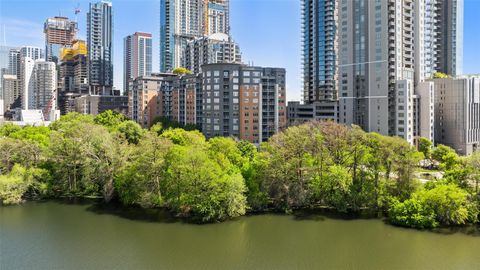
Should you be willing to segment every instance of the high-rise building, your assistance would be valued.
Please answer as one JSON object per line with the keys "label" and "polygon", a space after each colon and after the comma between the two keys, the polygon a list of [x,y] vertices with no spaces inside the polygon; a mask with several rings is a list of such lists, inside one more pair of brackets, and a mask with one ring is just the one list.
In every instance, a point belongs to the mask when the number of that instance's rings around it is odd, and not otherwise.
{"label": "high-rise building", "polygon": [[34,83],[33,94],[29,100],[29,109],[40,110],[44,113],[44,119],[48,120],[51,112],[56,110],[57,98],[57,78],[56,65],[54,62],[50,62],[42,60],[36,60],[34,67]]}
{"label": "high-rise building", "polygon": [[66,114],[75,111],[75,105],[74,100],[78,97],[89,93],[87,56],[87,48],[84,40],[76,40],[73,44],[71,48],[63,48],[60,55],[59,76],[59,83],[58,104],[61,114]]}
{"label": "high-rise building", "polygon": [[52,61],[58,64],[60,56],[60,52],[63,47],[70,47],[76,38],[77,31],[78,31],[76,22],[70,21],[67,17],[55,16],[46,20],[44,24],[44,29],[46,45],[45,52],[45,57],[47,61]]}
{"label": "high-rise building", "polygon": [[14,108],[20,108],[22,103],[21,98],[22,97],[20,89],[20,82],[16,75],[3,74],[2,81],[3,94],[0,99],[3,99],[4,103],[3,111],[6,112]]}
{"label": "high-rise building", "polygon": [[190,70],[195,74],[201,72],[201,66],[205,64],[224,63],[234,63],[241,64],[241,54],[239,46],[227,34],[219,33],[218,33],[196,39],[187,43],[187,45],[184,51],[183,62],[182,66]]}
{"label": "high-rise building", "polygon": [[59,84],[61,92],[69,93],[84,94],[88,94],[87,50],[86,46],[85,41],[81,40],[76,40],[73,44],[71,48],[63,48],[61,52],[60,57]]}
{"label": "high-rise building", "polygon": [[217,33],[224,33],[228,35],[230,31],[229,18],[229,0],[204,0],[203,5],[203,35],[208,36]]}
{"label": "high-rise building", "polygon": [[128,95],[128,117],[142,126],[148,128],[156,117],[164,117],[169,118],[171,115],[171,93],[179,77],[174,74],[157,73],[147,76],[140,76],[130,81]]}
{"label": "high-rise building", "polygon": [[462,75],[463,71],[463,41],[464,19],[464,0],[424,0],[426,1],[433,2],[433,8],[436,17],[435,24],[437,39],[435,44],[436,56],[436,61],[437,65],[435,70],[454,76]]}
{"label": "high-rise building", "polygon": [[2,91],[3,88],[2,83],[3,74],[13,74],[9,72],[9,55],[11,50],[15,50],[17,49],[16,47],[6,46],[0,45],[0,97],[1,97],[3,92]]}
{"label": "high-rise building", "polygon": [[111,94],[113,86],[113,24],[112,3],[109,1],[104,0],[94,3],[90,3],[89,10],[87,14],[87,37],[88,59],[88,67],[90,90],[90,94]]}
{"label": "high-rise building", "polygon": [[28,57],[35,61],[35,60],[40,59],[44,59],[44,53],[42,49],[38,47],[30,46],[25,46],[20,48],[20,57]]}
{"label": "high-rise building", "polygon": [[203,26],[202,21],[204,0],[160,0],[160,72],[164,72],[171,71],[176,68],[181,66],[182,62],[182,53],[187,44],[187,42],[192,40],[196,37],[201,37],[203,34]]}
{"label": "high-rise building", "polygon": [[480,77],[466,77],[454,79],[450,78],[432,80],[435,88],[435,139],[436,143],[444,144],[453,148],[459,153],[465,155],[470,154],[479,149],[480,143],[480,119],[479,115],[480,107]]}
{"label": "high-rise building", "polygon": [[129,81],[141,76],[149,76],[152,72],[152,35],[149,33],[145,33],[137,32],[124,38],[124,93],[127,93],[128,89]]}
{"label": "high-rise building", "polygon": [[10,74],[19,76],[20,66],[21,55],[20,54],[20,49],[10,49],[8,57],[8,73]]}
{"label": "high-rise building", "polygon": [[259,143],[266,140],[275,133],[283,129],[286,125],[286,107],[285,70],[280,68],[267,68],[247,66],[236,64],[209,64],[202,67],[203,84],[202,89],[203,104],[202,117],[202,131],[207,138],[218,136],[231,136],[255,143]]}
{"label": "high-rise building", "polygon": [[[305,103],[316,103],[315,110],[324,114],[320,119],[326,119],[324,108],[328,107],[338,111],[329,114],[340,123],[358,125],[367,131],[372,131],[387,135],[398,135],[413,143],[420,136],[434,138],[434,128],[432,120],[434,116],[433,105],[434,95],[431,84],[424,82],[437,71],[455,75],[461,73],[463,28],[463,0],[335,0],[304,0],[302,8],[304,91]],[[291,117],[306,119],[309,115],[301,115],[302,109],[300,104],[292,104]]]}
{"label": "high-rise building", "polygon": [[337,59],[338,41],[337,34],[338,12],[338,1],[334,0],[304,0],[302,3],[302,23],[303,61],[304,99],[305,103],[322,102],[336,102],[337,98]]}
{"label": "high-rise building", "polygon": [[21,105],[22,109],[25,110],[33,109],[33,101],[35,82],[34,76],[35,60],[29,57],[21,57],[20,66],[20,78],[21,100],[22,100]]}
{"label": "high-rise building", "polygon": [[174,86],[169,95],[164,95],[166,100],[170,97],[171,110],[170,119],[183,125],[197,126],[201,130],[203,112],[202,87],[202,75],[198,73],[199,74],[192,74],[179,76],[177,80],[175,80]]}

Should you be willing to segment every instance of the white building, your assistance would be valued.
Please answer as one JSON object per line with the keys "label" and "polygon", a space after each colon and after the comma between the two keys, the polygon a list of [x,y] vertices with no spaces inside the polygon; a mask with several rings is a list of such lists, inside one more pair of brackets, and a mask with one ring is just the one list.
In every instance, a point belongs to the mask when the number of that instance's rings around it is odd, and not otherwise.
{"label": "white building", "polygon": [[20,61],[20,84],[22,99],[21,105],[24,110],[33,109],[34,84],[34,73],[33,73],[35,66],[35,62],[32,58],[28,57],[22,57]]}
{"label": "white building", "polygon": [[42,59],[44,58],[44,53],[42,49],[38,47],[30,46],[25,46],[20,48],[20,57],[27,57],[33,59],[33,60]]}
{"label": "white building", "polygon": [[56,64],[53,62],[47,62],[43,60],[38,60],[35,62],[34,73],[34,84],[32,104],[32,109],[38,110],[42,110],[45,114],[45,118],[48,119],[50,112],[56,110],[57,83],[56,70]]}
{"label": "white building", "polygon": [[241,64],[241,54],[239,46],[227,34],[221,33],[216,33],[207,37],[197,38],[188,42],[184,51],[183,52],[183,58],[182,66],[190,70],[195,74],[200,73],[201,71],[201,66],[206,64],[225,63],[232,63]]}

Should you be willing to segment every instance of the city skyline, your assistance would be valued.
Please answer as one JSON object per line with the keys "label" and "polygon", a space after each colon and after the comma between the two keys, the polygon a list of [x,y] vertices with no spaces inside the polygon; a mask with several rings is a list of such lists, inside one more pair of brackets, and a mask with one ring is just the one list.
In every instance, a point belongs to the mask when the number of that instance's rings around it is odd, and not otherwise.
{"label": "city skyline", "polygon": [[[300,100],[303,91],[301,69],[301,53],[300,2],[295,0],[230,0],[231,32],[242,51],[242,59],[247,64],[252,62],[256,65],[285,67],[287,71],[287,100]],[[57,0],[41,1],[20,0],[20,1],[7,0],[0,3],[0,44],[11,46],[38,46],[44,49],[45,43],[43,29],[43,22],[49,17],[61,15],[75,20],[74,10],[78,6],[82,12],[77,16],[79,27],[79,39],[86,39],[86,17],[89,1],[61,1]],[[153,72],[159,72],[159,23],[160,1],[146,0],[137,1],[113,0],[114,34],[114,86],[118,89],[123,89],[123,38],[136,31],[151,32],[153,36]],[[480,35],[476,33],[475,15],[480,9],[480,1],[470,0],[465,0],[464,63],[463,69],[465,74],[471,74],[480,73],[480,67],[476,67],[480,59],[480,55],[475,54],[476,44],[480,43]],[[127,20],[136,14],[144,14],[144,16],[135,16],[135,20]],[[23,9],[18,9],[18,3],[22,3]]]}

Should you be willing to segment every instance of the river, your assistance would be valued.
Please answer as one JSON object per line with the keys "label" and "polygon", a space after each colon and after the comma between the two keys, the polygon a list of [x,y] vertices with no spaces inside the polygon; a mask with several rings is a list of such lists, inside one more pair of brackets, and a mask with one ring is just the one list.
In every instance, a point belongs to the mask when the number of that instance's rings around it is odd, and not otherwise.
{"label": "river", "polygon": [[204,225],[189,224],[167,217],[159,211],[153,211],[105,209],[91,204],[72,204],[56,202],[30,202],[20,206],[0,207],[0,270],[17,269],[480,269],[480,229],[471,227],[454,232],[449,230],[436,232],[399,228],[386,224],[378,219],[348,219],[328,217],[320,214],[295,216],[268,214],[245,217],[223,223]]}

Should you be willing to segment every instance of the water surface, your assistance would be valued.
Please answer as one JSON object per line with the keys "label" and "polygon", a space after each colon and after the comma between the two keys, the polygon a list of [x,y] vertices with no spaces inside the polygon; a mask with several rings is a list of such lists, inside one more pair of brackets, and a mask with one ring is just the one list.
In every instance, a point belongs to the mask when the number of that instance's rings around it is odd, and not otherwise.
{"label": "water surface", "polygon": [[298,217],[272,214],[243,217],[236,220],[217,224],[201,225],[190,224],[167,218],[161,213],[153,211],[147,213],[136,210],[109,211],[89,204],[75,205],[56,202],[31,202],[20,206],[0,207],[0,270],[17,269],[480,269],[480,235],[477,227],[456,231],[429,232],[393,227],[377,219],[361,219],[349,220],[316,215]]}

